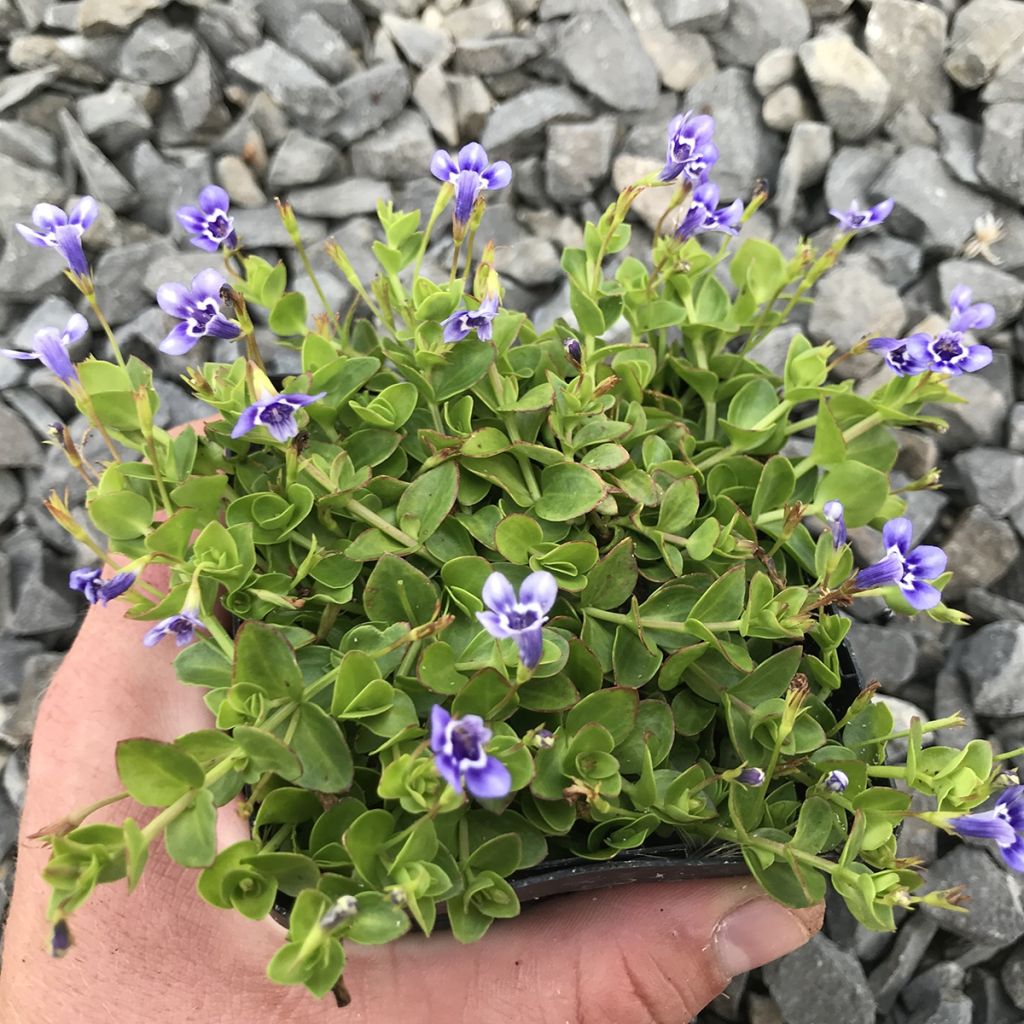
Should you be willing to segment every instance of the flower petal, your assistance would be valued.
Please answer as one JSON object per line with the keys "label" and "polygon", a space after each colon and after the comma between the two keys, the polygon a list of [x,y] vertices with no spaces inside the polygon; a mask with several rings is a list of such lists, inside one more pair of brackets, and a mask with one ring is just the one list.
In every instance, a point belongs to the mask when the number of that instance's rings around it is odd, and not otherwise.
{"label": "flower petal", "polygon": [[488,164],[487,154],[482,145],[476,142],[472,142],[462,147],[458,155],[458,166],[460,173],[469,170],[479,175],[485,170]]}
{"label": "flower petal", "polygon": [[521,663],[528,669],[533,669],[538,663],[542,654],[543,642],[543,635],[541,627],[537,627],[519,631],[515,634],[515,638]]}
{"label": "flower petal", "polygon": [[909,553],[906,559],[907,568],[916,576],[930,580],[939,576],[946,570],[947,562],[947,555],[941,548],[922,544]]}
{"label": "flower petal", "polygon": [[1007,844],[1013,842],[1016,837],[1011,825],[994,811],[987,811],[974,813],[951,819],[950,824],[959,835],[972,838],[1003,840]]}
{"label": "flower petal", "polygon": [[65,346],[60,336],[55,329],[44,329],[36,333],[34,343],[40,361],[64,383],[69,384],[78,376]]}
{"label": "flower petal", "polygon": [[81,198],[72,209],[66,222],[79,226],[83,231],[87,230],[97,219],[99,212],[99,205],[94,197],[87,195]]}
{"label": "flower petal", "polygon": [[158,346],[161,352],[173,355],[182,355],[188,352],[197,344],[199,339],[188,332],[187,323],[179,322],[168,334]]}
{"label": "flower petal", "polygon": [[68,215],[59,207],[49,203],[39,203],[32,210],[32,220],[42,233],[51,233],[59,226],[68,225]]}
{"label": "flower petal", "polygon": [[512,177],[512,170],[507,161],[497,161],[490,165],[480,174],[486,188],[493,190],[504,188],[510,184]]}
{"label": "flower petal", "polygon": [[498,614],[492,611],[476,612],[476,616],[487,632],[496,639],[507,639],[513,635],[512,631],[507,627],[502,617]]}
{"label": "flower petal", "polygon": [[1000,844],[999,851],[1007,865],[1012,869],[1016,871],[1024,871],[1024,840],[1018,834],[1009,845]]}
{"label": "flower petal", "polygon": [[442,754],[439,754],[435,756],[435,764],[438,771],[442,778],[459,794],[463,793],[462,781],[459,774],[457,764],[453,758]]}
{"label": "flower petal", "polygon": [[458,174],[458,166],[449,153],[441,148],[434,153],[430,163],[430,173],[442,182],[452,182]]}
{"label": "flower petal", "polygon": [[556,578],[549,572],[542,570],[532,573],[524,580],[519,589],[519,603],[524,604],[536,604],[545,615],[556,601],[559,589]]}
{"label": "flower petal", "polygon": [[227,283],[224,276],[212,268],[208,268],[201,271],[192,278],[191,291],[196,300],[211,299],[219,304],[221,288]]}
{"label": "flower petal", "polygon": [[891,554],[885,558],[859,571],[856,576],[855,581],[857,588],[864,590],[896,583],[903,575],[903,561],[900,556]]}
{"label": "flower petal", "polygon": [[904,517],[897,517],[887,522],[883,528],[883,541],[887,550],[895,546],[899,552],[904,555],[908,552],[912,539],[913,527],[911,521]]}
{"label": "flower petal", "polygon": [[32,360],[38,358],[37,353],[10,349],[0,349],[0,355],[10,358],[22,360]]}
{"label": "flower petal", "polygon": [[198,204],[201,210],[208,215],[219,211],[227,212],[230,206],[230,199],[228,193],[218,185],[208,185],[201,190],[198,196]]}
{"label": "flower petal", "polygon": [[511,776],[507,767],[499,760],[492,756],[488,756],[483,766],[468,768],[465,773],[466,787],[473,796],[479,799],[494,799],[507,796],[511,788]]}
{"label": "flower petal", "polygon": [[238,323],[225,317],[222,313],[218,312],[207,321],[204,327],[204,332],[207,336],[230,340],[236,338],[240,335],[241,329]]}
{"label": "flower petal", "polygon": [[431,711],[431,736],[430,743],[432,750],[436,753],[443,749],[445,741],[445,731],[451,719],[450,713],[440,705],[434,704]]}
{"label": "flower petal", "polygon": [[205,251],[211,253],[217,252],[220,248],[220,242],[212,239],[204,235],[194,235],[189,239],[192,245]]}
{"label": "flower petal", "polygon": [[275,440],[281,443],[287,442],[297,434],[299,429],[294,414],[289,412],[287,416],[273,419],[271,422],[265,422],[262,424],[268,431]]}
{"label": "flower petal", "polygon": [[939,604],[941,600],[941,593],[931,584],[920,581],[915,581],[909,584],[900,583],[900,591],[912,607],[919,611],[927,610]]}
{"label": "flower petal", "polygon": [[465,317],[467,310],[459,310],[454,313],[445,320],[442,325],[443,329],[443,340],[448,343],[453,343],[464,340],[467,336],[469,332],[469,327],[466,322]]}
{"label": "flower petal", "polygon": [[959,368],[964,372],[975,372],[989,365],[992,361],[993,357],[993,353],[991,348],[987,346],[978,344],[970,346],[968,354],[959,364]]}
{"label": "flower petal", "polygon": [[63,333],[63,339],[65,344],[72,344],[82,338],[89,331],[89,326],[85,317],[78,313],[74,313],[69,319]]}
{"label": "flower petal", "polygon": [[187,288],[182,284],[174,282],[168,282],[159,286],[156,293],[157,303],[162,310],[172,316],[183,319],[190,316],[195,307],[191,294]]}
{"label": "flower petal", "polygon": [[256,425],[256,416],[262,407],[262,405],[258,403],[247,407],[240,415],[236,424],[231,433],[232,438],[238,438],[254,429]]}
{"label": "flower petal", "polygon": [[177,616],[171,616],[159,622],[148,630],[144,636],[142,641],[144,646],[149,647],[155,646],[158,643],[170,632],[170,624]]}
{"label": "flower petal", "polygon": [[515,590],[509,580],[501,572],[492,572],[488,577],[483,586],[481,596],[484,603],[489,609],[500,614],[507,615],[513,608],[516,602]]}
{"label": "flower petal", "polygon": [[24,239],[31,244],[38,247],[47,247],[49,243],[46,236],[20,223],[16,223],[15,227]]}

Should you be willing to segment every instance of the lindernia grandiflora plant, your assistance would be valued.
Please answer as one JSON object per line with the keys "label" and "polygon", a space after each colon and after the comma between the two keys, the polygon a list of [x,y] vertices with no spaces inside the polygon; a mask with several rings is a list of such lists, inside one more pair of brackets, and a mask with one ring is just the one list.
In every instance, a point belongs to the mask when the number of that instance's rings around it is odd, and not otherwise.
{"label": "lindernia grandiflora plant", "polygon": [[[873,394],[829,377],[836,351],[796,334],[780,375],[758,362],[758,347],[859,235],[886,220],[892,203],[837,212],[834,239],[820,252],[804,241],[794,256],[743,230],[767,195],[722,196],[715,179],[714,121],[692,112],[671,122],[664,169],[628,187],[562,258],[571,311],[543,332],[508,304],[487,232],[486,203],[515,173],[474,144],[422,168],[442,181],[429,218],[379,205],[378,276],[368,282],[334,241],[327,250],[353,292],[349,308],[332,309],[288,288],[286,267],[247,253],[223,189],[206,187],[178,216],[211,264],[190,282],[168,281],[156,295],[170,320],[153,347],[181,359],[182,374],[211,411],[206,426],[169,434],[154,423],[158,399],[146,359],[122,353],[93,283],[88,232],[97,204],[39,208],[24,237],[62,257],[113,358],[75,360],[84,320],[43,327],[28,353],[53,371],[106,445],[99,459],[65,428],[56,436],[89,489],[83,509],[52,495],[46,504],[60,524],[97,555],[68,581],[103,616],[124,613],[147,624],[139,644],[174,650],[181,682],[205,688],[211,728],[170,743],[125,738],[115,753],[123,791],[156,814],[145,823],[91,824],[83,811],[50,829],[53,948],[63,953],[74,935],[73,913],[100,880],[138,882],[154,843],[197,874],[200,897],[254,919],[290,903],[290,924],[268,974],[322,996],[341,983],[348,943],[384,943],[444,925],[462,942],[480,940],[494,921],[520,913],[520,873],[549,859],[601,861],[660,846],[738,851],[767,892],[792,907],[821,901],[829,881],[868,928],[892,929],[894,907],[955,904],[956,894],[924,891],[915,863],[897,857],[896,828],[912,812],[951,834],[994,841],[1012,867],[1024,863],[1019,791],[985,742],[923,746],[958,715],[896,731],[886,706],[842,686],[848,606],[865,594],[882,595],[897,612],[961,622],[942,602],[946,556],[913,538],[902,494],[937,484],[934,473],[895,492],[888,479],[898,450],[890,429],[942,429],[942,420],[921,411],[947,399],[950,377],[982,367],[988,351],[971,333],[992,325],[991,309],[957,288],[947,331],[854,344],[895,371]],[[233,802],[251,819],[251,839],[219,849],[214,811]],[[655,189],[666,207],[654,239],[629,224],[633,201]],[[856,567],[848,530],[877,530],[885,555]],[[278,344],[300,352],[301,373],[268,375],[263,356]],[[280,213],[318,297],[324,294],[286,201]],[[211,345],[238,347],[230,362],[205,362]],[[903,739],[907,759],[888,764],[886,746]],[[910,812],[913,792],[928,797],[928,810]]]}

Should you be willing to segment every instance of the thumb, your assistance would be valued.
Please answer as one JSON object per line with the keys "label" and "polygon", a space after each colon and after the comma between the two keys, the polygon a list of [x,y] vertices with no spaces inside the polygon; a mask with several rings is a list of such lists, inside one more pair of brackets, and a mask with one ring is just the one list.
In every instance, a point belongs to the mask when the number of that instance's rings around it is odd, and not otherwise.
{"label": "thumb", "polygon": [[474,1024],[505,1024],[512,1012],[525,1024],[543,1021],[649,1021],[653,1024],[684,1024],[724,989],[731,978],[797,949],[821,926],[822,907],[792,911],[769,899],[751,878],[637,885],[560,898],[526,910],[518,920],[500,922],[481,943],[462,947],[447,935],[402,940],[393,958],[353,946],[345,979],[353,996],[353,1021],[403,1019],[409,1024],[468,1019],[471,1006]]}

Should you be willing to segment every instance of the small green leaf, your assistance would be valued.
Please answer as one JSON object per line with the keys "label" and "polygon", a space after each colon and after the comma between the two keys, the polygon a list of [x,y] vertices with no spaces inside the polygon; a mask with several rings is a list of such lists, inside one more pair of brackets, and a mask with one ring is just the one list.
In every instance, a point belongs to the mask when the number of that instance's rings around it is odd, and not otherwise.
{"label": "small green leaf", "polygon": [[280,337],[286,337],[306,334],[307,306],[305,296],[298,292],[286,292],[271,308],[268,322],[272,331]]}
{"label": "small green leaf", "polygon": [[213,862],[217,852],[216,831],[217,814],[212,793],[204,788],[196,793],[194,804],[170,822],[165,832],[165,843],[168,854],[179,865],[190,868],[208,867]]}
{"label": "small green leaf", "polygon": [[173,745],[147,739],[130,739],[119,742],[116,749],[116,762],[119,777],[125,788],[138,803],[153,807],[167,807],[191,790],[202,788],[205,778],[203,770],[196,760]]}
{"label": "small green leaf", "polygon": [[353,773],[352,757],[347,743],[336,721],[331,718],[318,706],[304,703],[298,710],[298,724],[292,737],[291,747],[298,756],[303,768],[302,774],[296,781],[303,787],[329,793],[345,792],[351,785]]}
{"label": "small green leaf", "polygon": [[554,522],[564,522],[585,514],[597,506],[605,498],[606,486],[596,472],[576,463],[563,463],[545,468],[541,475],[541,497],[534,505],[534,510],[540,518]]}

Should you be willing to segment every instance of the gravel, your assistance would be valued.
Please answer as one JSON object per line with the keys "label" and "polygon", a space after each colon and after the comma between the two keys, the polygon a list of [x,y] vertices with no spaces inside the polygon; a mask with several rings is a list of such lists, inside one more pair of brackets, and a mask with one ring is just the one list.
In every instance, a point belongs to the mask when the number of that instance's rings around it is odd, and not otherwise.
{"label": "gravel", "polygon": [[[491,158],[513,162],[513,187],[493,197],[487,220],[509,296],[546,326],[571,313],[558,262],[564,245],[582,245],[582,221],[599,215],[623,185],[661,168],[667,120],[682,109],[714,113],[721,156],[714,175],[725,199],[749,196],[758,177],[768,179],[770,200],[743,232],[792,247],[800,236],[825,245],[835,236],[828,210],[893,197],[894,214],[881,228],[854,240],[839,269],[823,279],[817,306],[795,310],[797,323],[766,338],[760,353],[779,370],[796,331],[847,352],[864,336],[943,328],[951,287],[962,282],[997,311],[994,326],[979,333],[996,354],[988,370],[954,379],[950,389],[966,403],[927,407],[949,425],[938,436],[903,430],[893,479],[900,488],[938,469],[940,487],[904,493],[917,540],[944,547],[956,576],[945,592],[948,602],[975,617],[968,628],[887,616],[880,600],[858,601],[850,636],[866,676],[878,678],[899,721],[964,712],[966,728],[940,731],[937,742],[957,746],[980,736],[1015,745],[1024,742],[1024,323],[1024,0],[437,0],[310,0],[297,6],[273,0],[0,0],[0,39],[6,58],[0,89],[0,333],[3,347],[26,349],[39,326],[64,323],[77,306],[53,255],[24,245],[11,226],[39,202],[66,203],[89,190],[104,204],[88,240],[107,312],[129,351],[147,355],[167,326],[152,297],[164,280],[186,281],[211,261],[184,241],[173,211],[214,179],[231,189],[240,234],[270,261],[285,259],[314,309],[320,302],[277,217],[274,196],[292,201],[331,305],[346,309],[352,289],[334,273],[320,243],[332,234],[368,276],[379,201],[430,212],[437,186],[424,170],[434,148],[481,140]],[[973,899],[971,916],[930,912],[903,916],[896,938],[871,933],[830,906],[830,932],[780,964],[735,983],[706,1020],[790,1024],[1012,1024],[1024,1011],[1024,920],[1018,883],[981,847],[955,848],[910,823],[900,840],[900,854],[931,860],[931,886],[964,879]],[[75,414],[43,369],[2,359],[0,382],[0,848],[12,843],[23,761],[11,752],[28,741],[40,696],[73,636],[81,607],[63,587],[67,571],[84,557],[45,517],[38,503],[53,488],[81,505],[83,484],[45,443],[49,423]],[[180,386],[181,360],[156,358],[161,424],[195,415],[197,406]],[[650,190],[637,197],[635,245],[643,247],[672,190]],[[874,357],[861,356],[838,367],[858,393],[889,380]],[[979,254],[965,248],[987,216],[1001,221],[1001,235]],[[76,358],[106,350],[98,331],[76,346]],[[0,850],[0,916],[12,873]],[[281,348],[271,365],[293,365],[296,353]]]}

